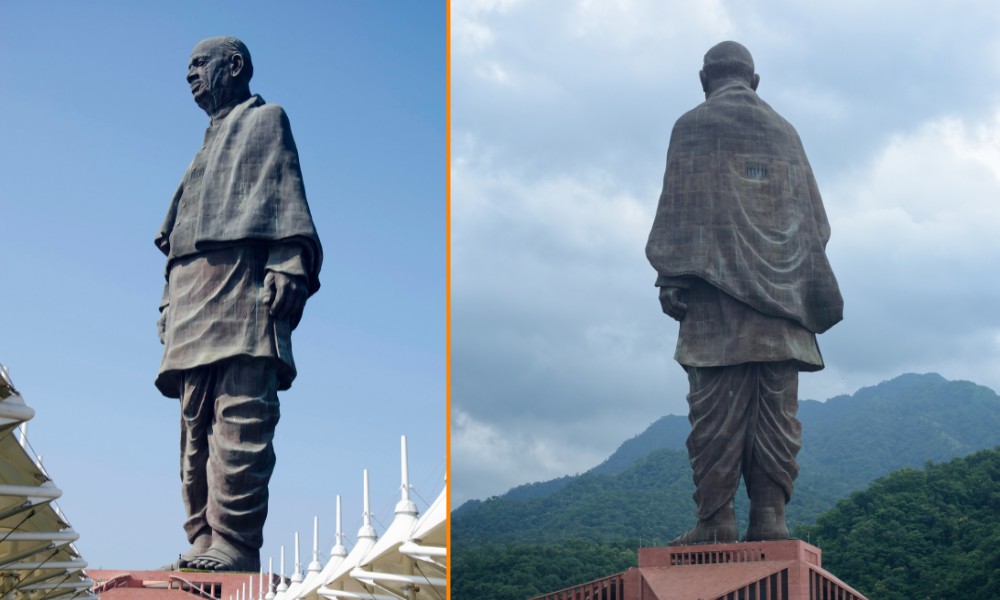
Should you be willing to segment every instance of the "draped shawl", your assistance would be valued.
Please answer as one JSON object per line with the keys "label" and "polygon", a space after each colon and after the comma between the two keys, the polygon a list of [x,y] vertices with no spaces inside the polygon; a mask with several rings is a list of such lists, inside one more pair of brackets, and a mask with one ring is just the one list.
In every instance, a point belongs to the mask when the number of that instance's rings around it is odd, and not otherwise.
{"label": "draped shawl", "polygon": [[831,231],[815,180],[796,130],[745,84],[731,83],[712,93],[706,101],[680,118],[675,125],[671,136],[662,192],[646,249],[648,260],[662,277],[696,276],[764,314],[790,319],[819,334],[842,319],[843,301],[824,249]]}
{"label": "draped shawl", "polygon": [[306,253],[310,294],[319,288],[318,274],[322,263],[322,250],[306,199],[297,151],[286,114],[280,106],[266,103],[260,96],[255,95],[233,108],[229,114],[207,130],[204,143],[186,172],[174,196],[155,242],[168,258],[167,271],[173,260],[210,249],[254,242],[294,242],[302,245]]}

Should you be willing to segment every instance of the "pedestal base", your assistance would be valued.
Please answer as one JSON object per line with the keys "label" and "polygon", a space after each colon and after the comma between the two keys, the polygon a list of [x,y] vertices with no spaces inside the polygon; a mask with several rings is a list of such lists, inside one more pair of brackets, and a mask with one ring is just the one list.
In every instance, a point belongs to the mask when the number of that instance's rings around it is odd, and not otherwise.
{"label": "pedestal base", "polygon": [[639,550],[638,567],[609,577],[538,596],[531,600],[867,600],[864,596],[821,567],[821,549],[798,540],[644,548]]}
{"label": "pedestal base", "polygon": [[[93,591],[103,600],[225,600],[236,597],[239,591],[241,597],[257,598],[260,584],[258,573],[219,573],[200,571],[150,571],[106,570],[88,569],[87,573],[94,582]],[[253,577],[253,589],[249,589],[250,577]],[[269,582],[265,580],[265,593]]]}
{"label": "pedestal base", "polygon": [[821,549],[798,540],[698,545],[639,549],[639,567],[624,573],[625,592],[621,600],[695,600],[699,599],[814,600],[826,599],[865,600],[864,596],[821,567]]}

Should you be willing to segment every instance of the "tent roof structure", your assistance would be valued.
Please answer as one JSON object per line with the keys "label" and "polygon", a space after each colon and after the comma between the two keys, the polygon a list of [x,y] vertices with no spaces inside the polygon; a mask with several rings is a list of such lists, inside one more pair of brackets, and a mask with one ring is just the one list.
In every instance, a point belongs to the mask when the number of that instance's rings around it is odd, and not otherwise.
{"label": "tent roof structure", "polygon": [[[26,422],[34,416],[34,410],[27,405],[11,381],[6,367],[0,366],[0,595],[21,600],[48,600],[58,598],[95,598],[89,592],[92,582],[83,571],[87,565],[73,544],[79,537],[54,502],[62,495],[27,442]],[[21,436],[14,438],[19,426]]]}
{"label": "tent roof structure", "polygon": [[[407,479],[405,435],[402,440],[402,470],[401,497],[396,506],[395,517],[379,538],[371,524],[367,488],[367,471],[365,475],[365,508],[357,542],[346,556],[335,552],[319,573],[310,573],[301,584],[293,584],[285,591],[276,595],[274,600],[327,600],[364,598],[370,600],[427,600],[445,598],[447,574],[446,521],[446,490],[442,490],[423,516],[419,515],[415,505],[409,498],[411,488]],[[338,510],[338,547],[341,535]]]}

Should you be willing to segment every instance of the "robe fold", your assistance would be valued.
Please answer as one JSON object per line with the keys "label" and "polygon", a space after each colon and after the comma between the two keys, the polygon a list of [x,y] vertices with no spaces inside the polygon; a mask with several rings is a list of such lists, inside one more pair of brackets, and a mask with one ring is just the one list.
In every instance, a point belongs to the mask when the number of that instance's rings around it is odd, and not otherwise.
{"label": "robe fold", "polygon": [[165,293],[160,310],[165,310],[164,353],[155,386],[167,397],[180,397],[180,373],[236,357],[271,359],[278,373],[279,390],[288,389],[296,374],[291,348],[291,334],[301,315],[285,319],[272,318],[264,301],[263,281],[269,270],[304,280],[310,295],[318,290],[323,253],[306,199],[297,151],[286,115],[280,106],[268,104],[254,95],[207,128],[205,140],[179,184],[155,243],[167,257]]}
{"label": "robe fold", "polygon": [[765,315],[793,320],[812,332],[820,334],[842,319],[843,300],[824,250],[831,231],[817,186],[800,140],[793,127],[743,83],[732,83],[713,93],[706,101],[680,118],[674,127],[669,147],[663,189],[646,249],[648,260],[662,277],[696,276]]}
{"label": "robe fold", "polygon": [[319,288],[318,274],[322,263],[322,250],[306,199],[297,151],[287,116],[281,106],[265,103],[260,96],[255,95],[236,107],[218,123],[213,123],[206,132],[204,143],[189,167],[174,195],[155,242],[168,259],[167,271],[175,259],[215,248],[254,242],[294,242],[303,246],[309,267],[308,283],[311,294]]}
{"label": "robe fold", "polygon": [[662,192],[645,251],[658,276],[657,285],[681,288],[689,309],[681,321],[676,356],[689,375],[690,390],[688,397],[692,430],[687,442],[696,488],[697,517],[705,521],[733,500],[741,472],[749,489],[777,485],[790,499],[798,469],[796,456],[801,446],[801,427],[796,417],[798,371],[824,368],[815,336],[842,320],[843,300],[825,252],[831,231],[818,189],[800,140],[793,127],[765,103],[745,82],[733,80],[711,93],[706,101],[680,118],[672,131]]}

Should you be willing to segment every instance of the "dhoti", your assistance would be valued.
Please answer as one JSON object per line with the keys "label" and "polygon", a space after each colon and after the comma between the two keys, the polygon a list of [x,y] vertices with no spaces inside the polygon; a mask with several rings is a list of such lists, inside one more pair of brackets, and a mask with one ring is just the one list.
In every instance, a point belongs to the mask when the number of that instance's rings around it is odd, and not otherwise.
{"label": "dhoti", "polygon": [[268,509],[268,484],[276,461],[272,441],[280,415],[277,395],[278,378],[274,360],[239,357],[184,371],[179,375],[181,391],[181,466],[182,493],[188,517],[184,527],[190,543],[206,529],[252,549],[259,549],[263,542],[262,532]]}
{"label": "dhoti", "polygon": [[798,467],[796,456],[801,447],[801,423],[796,419],[797,405],[798,364],[793,361],[774,362],[749,363],[720,367],[686,367],[690,385],[688,399],[692,429],[687,442],[696,490],[694,496],[697,517],[701,520],[709,519],[734,497],[741,472],[751,494],[755,478],[750,473],[764,473],[784,491],[786,503],[791,496]]}

